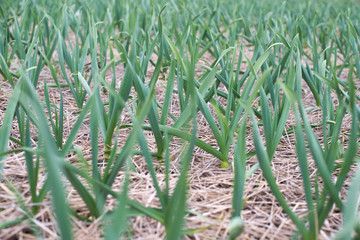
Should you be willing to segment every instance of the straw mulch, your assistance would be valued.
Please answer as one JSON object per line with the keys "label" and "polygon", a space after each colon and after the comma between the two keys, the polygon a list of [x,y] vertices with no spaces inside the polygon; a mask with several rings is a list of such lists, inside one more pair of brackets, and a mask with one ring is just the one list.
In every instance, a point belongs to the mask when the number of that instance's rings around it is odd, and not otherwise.
{"label": "straw mulch", "polygon": [[[230,220],[233,185],[233,168],[222,169],[218,159],[196,147],[192,160],[189,175],[188,208],[194,213],[186,216],[186,228],[197,228],[201,230],[185,237],[185,239],[226,239]],[[242,216],[246,225],[245,230],[239,239],[290,239],[294,232],[294,226],[277,202],[262,175],[261,170],[257,170],[247,181],[244,200],[245,204]],[[6,156],[2,182],[0,184],[0,223],[20,218],[26,214],[24,210],[32,206],[23,152]],[[278,185],[291,207],[299,214],[306,214],[306,206],[300,171],[297,162],[294,144],[295,140],[294,133],[282,137],[278,149],[272,162],[273,171]],[[33,219],[33,223],[26,222],[4,229],[0,231],[0,239],[34,239],[38,238],[30,230],[30,224],[35,225],[46,239],[58,239],[58,234],[49,196],[40,205],[40,211]],[[131,172],[130,179],[129,197],[146,206],[160,206],[144,159],[140,157],[133,157],[133,162],[137,172]],[[127,238],[136,239],[165,239],[164,227],[160,223],[148,217],[132,217],[129,222]],[[97,219],[89,223],[73,218],[73,228],[76,239],[102,239],[101,220]],[[65,140],[77,118],[77,108],[70,91],[63,89],[65,124]],[[178,139],[174,138],[171,143],[172,166],[170,184],[174,187],[180,172],[179,167],[183,142]],[[91,159],[89,128],[89,121],[86,119],[73,145],[80,146],[86,159]],[[320,239],[328,239],[341,225],[341,214],[334,208],[321,233]],[[88,211],[84,203],[71,186],[65,182],[68,202],[79,214],[88,216]],[[0,94],[0,124],[5,113],[7,102],[11,95],[12,90],[9,84],[0,78],[1,89]],[[304,87],[304,104],[308,107],[316,107],[313,111],[309,112],[309,117],[314,124],[320,121],[321,114],[312,97],[310,90]],[[204,118],[199,114],[198,119],[198,136],[206,142],[216,144],[209,127],[206,123]],[[161,187],[165,186],[164,177],[164,167],[162,163],[154,160],[158,173],[158,177]],[[165,93],[165,81],[159,80],[156,93],[160,103]],[[113,187],[116,191],[121,191],[123,176],[120,174]],[[51,99],[55,104],[59,104],[59,95],[57,91],[51,89]],[[175,99],[170,110],[175,116],[179,116],[179,107]],[[119,146],[124,142],[129,130],[123,130],[119,135]],[[51,82],[51,76],[47,68],[41,74],[41,83],[45,76],[47,81]],[[149,143],[149,147],[155,149],[155,143],[151,134],[145,131]],[[249,151],[254,149],[250,130],[246,144]],[[67,160],[75,164],[80,164],[77,155],[69,155]],[[347,117],[344,123],[343,133],[348,132],[351,118]],[[295,121],[292,114],[287,122],[287,130],[295,125]],[[316,176],[316,165],[310,161],[310,171],[312,176]],[[40,187],[44,182],[47,174],[43,170],[39,177]],[[257,162],[256,156],[248,160],[248,169]],[[14,120],[12,136],[16,138],[19,134]],[[109,198],[107,208],[111,209],[117,201]],[[121,79],[123,71],[122,66],[118,66],[118,78]],[[122,118],[122,123],[130,120],[126,112]],[[38,87],[39,96],[43,100],[43,90]],[[18,148],[16,144],[10,142],[9,149]],[[317,134],[321,140],[322,129],[318,127]],[[151,69],[146,76],[151,77]],[[111,81],[111,74],[106,77]],[[36,136],[36,128],[32,134]],[[207,60],[211,62],[210,56]]]}

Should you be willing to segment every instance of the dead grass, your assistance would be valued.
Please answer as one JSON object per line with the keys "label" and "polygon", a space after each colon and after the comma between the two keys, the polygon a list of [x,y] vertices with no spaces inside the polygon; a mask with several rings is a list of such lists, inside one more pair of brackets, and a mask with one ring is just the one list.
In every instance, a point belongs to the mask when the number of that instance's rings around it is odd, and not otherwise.
{"label": "dead grass", "polygon": [[[226,239],[230,220],[233,182],[233,172],[231,168],[225,169],[220,169],[220,161],[200,149],[196,148],[193,157],[189,177],[188,208],[195,214],[189,214],[186,219],[186,227],[202,229],[184,239]],[[241,215],[246,224],[245,230],[239,239],[290,239],[293,234],[294,226],[288,217],[277,203],[259,169],[248,180],[245,187],[245,205]],[[282,137],[278,149],[272,162],[273,171],[279,187],[292,208],[299,214],[306,214],[306,206],[301,176],[294,147],[295,138],[293,133]],[[3,172],[3,179],[0,185],[0,223],[20,218],[24,215],[24,211],[20,208],[16,197],[9,187],[12,183],[16,187],[27,207],[31,205],[25,162],[23,153],[8,155],[5,160],[5,168]],[[130,198],[137,201],[146,206],[160,206],[145,162],[141,157],[133,157],[133,163],[137,171],[132,173],[130,177],[131,183],[129,193]],[[165,229],[160,223],[148,217],[134,217],[130,219],[127,238],[136,239],[165,239]],[[33,218],[33,222],[46,239],[57,239],[58,235],[49,197],[40,204],[40,212]],[[73,226],[75,239],[101,239],[101,222],[99,218],[89,223],[73,218]],[[77,108],[70,91],[63,89],[65,121],[65,140],[77,118]],[[37,239],[30,231],[29,222],[0,230],[0,239]],[[178,163],[181,150],[181,140],[174,138],[170,144],[172,159],[170,186],[175,186],[179,172]],[[82,149],[85,158],[90,159],[91,153],[88,121],[85,121],[74,143]],[[320,237],[327,240],[341,224],[341,214],[334,209],[325,223]],[[72,187],[67,186],[67,199],[72,208],[85,217],[89,215],[87,208],[79,196]],[[11,95],[11,86],[0,78],[1,89],[0,96],[0,124],[5,113],[7,102]],[[199,136],[208,143],[212,142],[213,136],[204,119],[199,114],[198,125]],[[316,107],[310,90],[305,88],[304,103],[307,107],[311,106]],[[155,161],[160,187],[164,186],[163,164]],[[159,81],[156,93],[160,103],[164,96],[164,81]],[[321,116],[319,111],[311,111],[308,116],[313,123],[317,123]],[[171,106],[170,112],[176,116],[180,115],[178,103],[174,101]],[[123,177],[119,175],[114,184],[114,189],[121,191]],[[51,90],[51,99],[56,105],[59,101],[59,95],[55,90]],[[124,142],[129,131],[124,129],[119,136],[119,143]],[[147,134],[150,148],[155,149],[156,145],[151,134]],[[40,82],[46,77],[50,82],[51,76],[46,68],[42,73]],[[310,161],[310,170],[312,176],[316,176],[316,165]],[[78,165],[77,156],[70,154],[67,160]],[[295,123],[293,115],[288,118],[287,128],[291,128]],[[251,134],[248,134],[247,144],[248,150],[253,149]],[[43,171],[39,178],[40,186],[44,183],[47,175]],[[110,209],[115,205],[115,199],[109,199],[106,207]],[[350,119],[346,118],[343,131],[347,133]],[[258,161],[255,157],[248,160],[249,168]],[[123,68],[119,67],[116,74],[120,79],[123,74]],[[12,136],[16,138],[18,134],[15,123]],[[11,141],[8,149],[13,149],[18,147]],[[130,118],[126,113],[121,121],[125,122]],[[43,98],[42,89],[38,88],[39,96]],[[321,140],[321,131],[319,127],[317,134]],[[107,75],[107,80],[111,80],[112,75]],[[149,70],[147,77],[152,76]],[[35,128],[32,135],[36,136]],[[207,60],[212,61],[210,56]]]}

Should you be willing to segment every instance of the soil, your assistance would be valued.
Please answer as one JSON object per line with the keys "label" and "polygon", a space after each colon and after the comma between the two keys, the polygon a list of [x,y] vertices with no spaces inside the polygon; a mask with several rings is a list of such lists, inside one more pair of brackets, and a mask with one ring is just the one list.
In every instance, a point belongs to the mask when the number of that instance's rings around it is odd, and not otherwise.
{"label": "soil", "polygon": [[[194,233],[186,236],[185,239],[226,239],[231,216],[233,183],[233,168],[220,168],[220,160],[198,148],[195,148],[188,177],[189,185],[187,207],[195,214],[189,214],[186,218],[186,227],[192,229],[200,229]],[[296,227],[278,204],[260,170],[257,170],[247,181],[245,186],[244,201],[245,205],[241,215],[245,222],[245,229],[239,239],[290,239]],[[289,204],[298,215],[306,215],[307,209],[301,175],[295,150],[295,137],[292,132],[282,137],[271,164],[278,186]],[[20,218],[24,215],[19,199],[28,207],[32,206],[25,162],[24,153],[14,153],[6,156],[4,162],[3,179],[0,183],[0,223]],[[131,172],[130,177],[129,198],[147,206],[157,207],[159,204],[145,160],[139,156],[135,156],[131,159],[137,172]],[[148,217],[141,216],[129,218],[128,237],[134,239],[165,239],[165,228],[158,222]],[[37,226],[43,236],[47,239],[58,239],[58,234],[49,196],[40,205],[40,211],[33,218],[33,224]],[[97,219],[89,223],[72,217],[74,234],[76,239],[101,239],[101,220]],[[68,89],[64,88],[62,93],[64,101],[64,139],[66,140],[77,118],[78,109],[71,93]],[[30,232],[30,222],[24,222],[0,231],[0,239],[37,239],[36,235]],[[180,173],[179,164],[183,143],[174,137],[170,144],[172,158],[170,184],[174,188]],[[319,239],[327,239],[333,236],[342,223],[342,214],[334,207],[320,234]],[[82,149],[84,157],[90,162],[91,156],[89,129],[89,118],[86,119],[73,144]],[[304,92],[303,101],[305,106],[314,108],[307,113],[311,123],[318,123],[321,119],[321,108],[316,105],[310,90],[303,82]],[[89,212],[80,197],[70,185],[65,182],[68,202],[77,213],[89,217]],[[10,84],[0,77],[0,122],[1,126],[5,114],[7,103],[11,96],[12,90]],[[209,143],[216,143],[207,123],[203,116],[199,113],[198,120],[198,137]],[[41,101],[44,101],[43,87],[44,79],[49,83],[54,82],[49,70],[46,66],[41,74],[37,90]],[[160,187],[165,187],[164,163],[154,160]],[[166,78],[158,81],[156,91],[158,101],[162,102],[165,94]],[[345,140],[351,125],[351,118],[346,115],[341,135]],[[170,110],[173,115],[179,116],[180,110],[176,95],[174,95]],[[50,97],[53,104],[59,104],[59,91],[53,87],[50,91]],[[130,130],[126,129],[119,132],[119,149],[125,141]],[[149,147],[153,152],[156,148],[154,138],[150,133],[145,131]],[[114,184],[113,189],[120,192],[124,177],[120,173]],[[311,176],[314,180],[317,173],[316,166],[308,153]],[[79,157],[75,154],[69,154],[66,160],[74,164],[80,164]],[[247,151],[254,150],[251,131],[247,136]],[[124,74],[124,68],[119,64],[115,71],[120,82]],[[19,135],[16,120],[14,120],[11,136],[17,139]],[[295,124],[293,113],[291,113],[285,129],[291,129]],[[39,176],[39,186],[43,184],[46,178],[46,173],[44,168]],[[123,123],[130,122],[130,114],[126,111],[121,117]],[[116,200],[109,197],[106,208],[110,209],[116,204]],[[257,158],[253,157],[248,160],[248,169],[257,163]],[[320,141],[322,141],[322,127],[317,127],[315,131]],[[8,149],[15,149],[19,147],[16,143],[10,141]],[[212,56],[204,56],[205,62],[213,62]],[[153,67],[147,72],[147,80],[151,79]],[[111,81],[112,75],[110,71],[106,76],[106,81]],[[252,53],[250,48],[246,53],[250,58]],[[36,128],[32,132],[32,137],[36,138]],[[100,140],[99,149],[104,149],[103,144]],[[103,152],[98,159],[104,160]],[[100,164],[100,168],[104,171],[105,165]],[[18,197],[14,192],[11,187],[15,187]],[[103,93],[103,98],[107,99],[107,93]],[[230,161],[234,158],[230,152]],[[169,118],[168,125],[173,122]],[[199,69],[198,75],[203,70]]]}

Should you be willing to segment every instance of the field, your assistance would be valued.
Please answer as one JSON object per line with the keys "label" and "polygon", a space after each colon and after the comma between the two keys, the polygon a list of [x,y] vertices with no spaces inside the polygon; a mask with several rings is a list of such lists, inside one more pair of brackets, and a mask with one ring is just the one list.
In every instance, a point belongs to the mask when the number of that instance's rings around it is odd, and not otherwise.
{"label": "field", "polygon": [[358,1],[232,0],[221,1],[155,0],[87,0],[46,1],[42,0],[0,0],[0,239],[292,239],[360,239],[360,166],[359,136],[360,110],[360,5]]}

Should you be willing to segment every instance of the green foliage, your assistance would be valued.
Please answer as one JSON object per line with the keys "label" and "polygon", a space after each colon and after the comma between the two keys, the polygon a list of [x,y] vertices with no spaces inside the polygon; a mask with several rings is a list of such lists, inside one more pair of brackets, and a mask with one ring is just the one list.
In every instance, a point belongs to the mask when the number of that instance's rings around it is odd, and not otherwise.
{"label": "green foliage", "polygon": [[[14,1],[0,0],[0,74],[13,88],[0,129],[0,180],[5,163],[5,156],[15,152],[24,152],[30,192],[33,207],[27,209],[16,189],[12,186],[25,217],[0,224],[1,229],[29,220],[35,235],[42,235],[31,218],[41,209],[36,204],[41,203],[50,191],[61,238],[72,239],[70,215],[86,221],[102,218],[105,239],[117,239],[126,233],[128,219],[135,215],[146,215],[164,224],[168,239],[181,239],[185,234],[195,230],[184,229],[187,206],[187,177],[194,147],[199,147],[219,160],[224,168],[232,166],[234,174],[233,209],[228,237],[233,240],[242,233],[246,224],[241,217],[244,193],[248,177],[260,167],[276,199],[297,227],[297,233],[305,239],[317,239],[320,231],[334,205],[344,214],[344,225],[338,235],[339,239],[360,234],[359,217],[352,209],[357,208],[359,184],[358,147],[360,113],[358,87],[360,67],[359,6],[355,1],[240,1],[180,1],[120,0]],[[308,210],[305,217],[297,215],[282,194],[276,182],[271,163],[282,137],[293,132],[296,137],[296,150]],[[146,207],[128,198],[129,172],[134,170],[131,160],[135,154],[140,154],[146,162],[160,206],[156,208]],[[185,146],[181,159],[181,172],[172,195],[169,188],[171,156],[169,144],[173,136],[182,139]],[[91,217],[81,216],[69,206],[65,199],[64,179],[71,184],[88,208]],[[64,94],[67,90],[71,92],[77,107],[77,119],[69,134],[65,134]],[[91,159],[86,159],[74,142],[81,127],[88,118],[91,144]],[[304,84],[309,88],[322,117],[319,123],[311,123],[308,118],[308,111],[303,104]],[[216,145],[203,140],[198,136],[197,118],[203,116],[215,139]],[[352,122],[347,144],[339,140],[345,115],[350,115]],[[165,189],[160,187],[157,170],[152,163],[160,159],[165,165]],[[357,168],[347,199],[340,199],[339,194],[345,187],[344,182],[352,173],[351,168]],[[113,190],[114,179],[121,174],[126,175],[122,190],[119,194]],[[256,152],[251,152],[245,147],[249,127],[252,131]],[[70,154],[76,154],[82,161],[81,166],[68,164],[65,157]],[[155,139],[157,149],[150,149],[143,131],[150,131]],[[130,130],[122,148],[118,147],[119,131],[126,128]],[[315,181],[309,173],[309,160],[314,160],[319,174]],[[107,195],[117,200],[113,211],[105,211]],[[42,161],[47,173],[47,181],[40,187],[39,177]],[[156,87],[164,84],[165,96],[161,104],[156,94]],[[255,154],[259,162],[246,171],[246,160]],[[180,114],[175,116],[169,108],[174,100],[179,102]],[[290,113],[294,115],[296,124],[291,130],[285,130]],[[12,124],[18,124],[19,140],[11,136]],[[322,126],[322,143],[315,133],[313,126]],[[19,144],[19,148],[8,150],[9,141]],[[321,180],[324,185],[321,191],[312,185],[313,179],[317,187]],[[42,77],[43,69],[49,69],[51,76]],[[129,124],[121,121],[126,114],[130,116]],[[55,91],[59,96],[59,101],[54,101],[52,95]],[[105,162],[104,172],[99,167],[98,162]],[[37,131],[37,137],[30,132],[33,126]],[[254,48],[250,56],[247,52],[248,47]],[[264,141],[260,133],[259,127],[263,128]],[[38,95],[39,90],[44,92],[43,99]],[[118,68],[124,69],[123,75],[119,74]],[[106,145],[103,149],[99,147],[101,141]]]}

